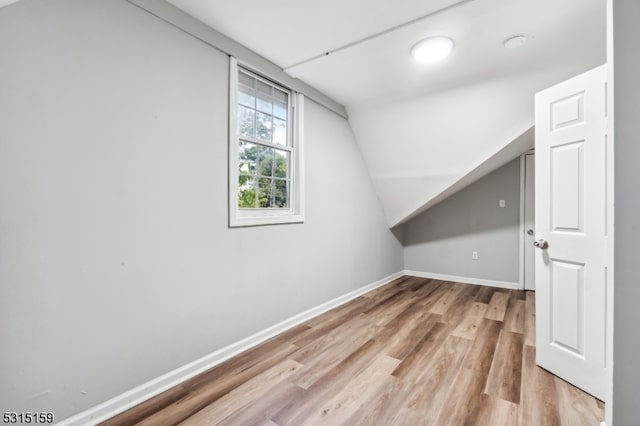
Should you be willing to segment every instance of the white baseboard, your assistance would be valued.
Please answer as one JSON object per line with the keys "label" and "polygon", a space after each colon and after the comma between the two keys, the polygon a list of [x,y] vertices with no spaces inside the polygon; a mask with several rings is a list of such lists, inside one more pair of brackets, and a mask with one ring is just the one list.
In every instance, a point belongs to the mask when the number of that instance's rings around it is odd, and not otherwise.
{"label": "white baseboard", "polygon": [[521,285],[516,282],[512,282],[489,280],[469,277],[455,276],[419,271],[407,270],[403,270],[404,275],[416,276],[416,277],[436,279],[446,281],[458,282],[462,283],[488,286],[511,289],[521,289]]}
{"label": "white baseboard", "polygon": [[216,351],[184,366],[174,370],[89,409],[66,419],[56,424],[66,426],[95,425],[131,408],[219,364],[232,357],[316,316],[356,298],[361,295],[390,282],[405,274],[401,271],[367,285],[294,316],[244,339]]}

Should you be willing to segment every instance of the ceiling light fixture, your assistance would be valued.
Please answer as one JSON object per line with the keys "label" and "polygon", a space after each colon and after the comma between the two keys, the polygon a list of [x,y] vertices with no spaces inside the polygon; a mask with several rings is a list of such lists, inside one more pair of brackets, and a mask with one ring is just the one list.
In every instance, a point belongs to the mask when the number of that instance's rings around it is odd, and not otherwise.
{"label": "ceiling light fixture", "polygon": [[516,35],[506,39],[503,43],[504,47],[508,49],[514,49],[523,46],[528,40],[526,36],[522,35]]}
{"label": "ceiling light fixture", "polygon": [[454,41],[448,37],[440,36],[435,37],[430,37],[417,42],[411,49],[411,56],[417,61],[423,63],[433,63],[444,59],[451,53],[454,47]]}

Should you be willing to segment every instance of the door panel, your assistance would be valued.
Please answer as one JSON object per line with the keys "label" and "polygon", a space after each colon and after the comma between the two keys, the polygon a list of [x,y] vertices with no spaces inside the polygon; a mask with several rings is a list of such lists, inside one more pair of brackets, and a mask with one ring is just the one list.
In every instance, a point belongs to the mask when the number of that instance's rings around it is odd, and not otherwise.
{"label": "door panel", "polygon": [[551,273],[550,288],[552,308],[551,325],[551,343],[557,347],[563,348],[579,356],[584,356],[584,275],[584,265],[559,261],[551,261]]}
{"label": "door panel", "polygon": [[551,180],[550,184],[552,189],[551,206],[552,215],[551,220],[553,231],[564,231],[583,232],[582,225],[584,219],[584,191],[584,151],[583,146],[585,141],[580,141],[564,145],[551,147]]}
{"label": "door panel", "polygon": [[579,124],[584,121],[584,92],[580,92],[575,94],[551,103],[552,125],[552,130],[557,130],[567,126]]}
{"label": "door panel", "polygon": [[606,67],[602,66],[541,92],[536,95],[536,240],[546,240],[548,247],[536,250],[535,261],[537,344],[537,361],[539,365],[601,399],[605,396],[605,294],[606,248],[605,217],[606,130],[605,91]]}

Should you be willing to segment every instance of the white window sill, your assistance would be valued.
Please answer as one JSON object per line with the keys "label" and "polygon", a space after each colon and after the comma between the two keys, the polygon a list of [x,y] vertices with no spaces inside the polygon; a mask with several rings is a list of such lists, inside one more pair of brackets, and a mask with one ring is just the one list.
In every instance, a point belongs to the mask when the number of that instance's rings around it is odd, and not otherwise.
{"label": "white window sill", "polygon": [[281,214],[277,215],[244,216],[229,219],[229,228],[239,227],[262,226],[267,225],[288,224],[299,223],[303,223],[304,219],[303,215],[289,214]]}

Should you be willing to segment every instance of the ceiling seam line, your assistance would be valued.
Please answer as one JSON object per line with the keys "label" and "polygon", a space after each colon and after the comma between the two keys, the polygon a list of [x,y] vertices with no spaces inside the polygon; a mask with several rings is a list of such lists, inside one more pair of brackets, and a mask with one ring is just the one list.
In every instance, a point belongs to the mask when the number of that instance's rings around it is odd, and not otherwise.
{"label": "ceiling seam line", "polygon": [[390,33],[424,20],[443,13],[460,7],[468,3],[473,2],[477,0],[462,0],[455,3],[427,14],[384,30],[335,48],[283,68],[285,72],[291,69],[314,61],[319,59],[344,50]]}
{"label": "ceiling seam line", "polygon": [[[279,66],[243,45],[230,38],[165,1],[151,0],[124,0],[132,5],[180,31],[213,48],[217,51],[230,57],[232,56],[242,60],[242,62],[259,70],[268,77],[300,93],[317,104],[343,118],[348,120],[348,115],[344,106],[308,84],[288,74]],[[205,27],[207,34],[201,36],[201,31],[192,31],[189,25],[185,26],[171,19],[171,13],[177,13],[183,15],[189,20]],[[214,39],[218,40],[222,39],[227,40],[220,44],[212,41],[208,34],[215,34]],[[168,17],[166,10],[162,13],[167,6],[173,10]],[[266,64],[266,69],[262,66]]]}

